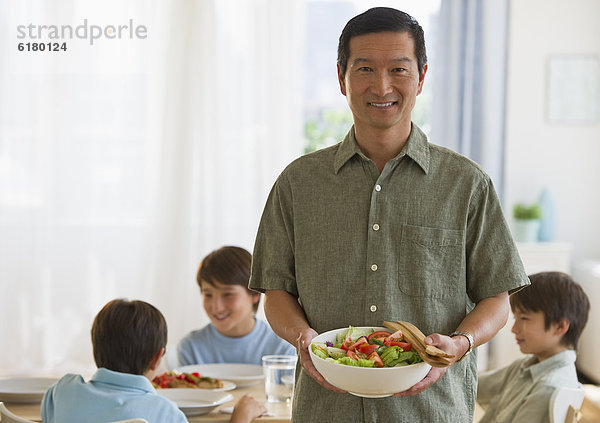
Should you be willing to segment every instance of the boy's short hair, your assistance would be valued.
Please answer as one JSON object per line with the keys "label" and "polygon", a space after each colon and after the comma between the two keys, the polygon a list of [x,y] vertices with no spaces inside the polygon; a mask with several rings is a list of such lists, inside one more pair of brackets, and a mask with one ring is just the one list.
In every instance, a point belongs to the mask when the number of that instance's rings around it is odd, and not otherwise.
{"label": "boy's short hair", "polygon": [[98,368],[102,367],[114,371],[125,373],[141,375],[148,370],[152,359],[167,344],[167,325],[163,315],[158,309],[146,302],[137,300],[116,299],[107,303],[95,317],[91,330],[94,359]]}
{"label": "boy's short hair", "polygon": [[543,312],[545,320],[545,328],[549,329],[550,325],[565,319],[569,321],[569,328],[561,340],[561,344],[567,347],[576,349],[579,338],[587,322],[590,308],[589,300],[582,287],[578,284],[567,274],[560,272],[541,272],[529,276],[531,285],[520,290],[510,296],[510,303],[512,311],[519,310],[537,312]]}
{"label": "boy's short hair", "polygon": [[[197,282],[201,290],[201,280],[213,286],[217,283],[228,285],[239,285],[244,287],[251,295],[260,295],[255,291],[248,289],[251,267],[251,254],[243,248],[232,246],[224,246],[208,254],[201,262],[197,274]],[[255,313],[258,308],[258,302],[253,305]]]}

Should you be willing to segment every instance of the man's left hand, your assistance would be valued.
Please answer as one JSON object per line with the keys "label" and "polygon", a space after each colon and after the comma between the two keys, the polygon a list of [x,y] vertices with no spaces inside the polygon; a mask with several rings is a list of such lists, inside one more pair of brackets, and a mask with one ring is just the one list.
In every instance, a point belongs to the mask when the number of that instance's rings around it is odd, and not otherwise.
{"label": "man's left hand", "polygon": [[[466,350],[459,339],[451,338],[445,335],[437,334],[432,334],[425,338],[425,343],[428,344],[433,345],[453,355],[454,353],[453,364],[459,359],[460,359]],[[407,390],[399,393],[394,394],[394,396],[402,396],[404,397],[417,395],[425,390],[440,380],[443,375],[447,371],[448,367],[440,368],[436,367],[432,367],[429,373],[419,382]],[[468,341],[465,339],[468,349]]]}

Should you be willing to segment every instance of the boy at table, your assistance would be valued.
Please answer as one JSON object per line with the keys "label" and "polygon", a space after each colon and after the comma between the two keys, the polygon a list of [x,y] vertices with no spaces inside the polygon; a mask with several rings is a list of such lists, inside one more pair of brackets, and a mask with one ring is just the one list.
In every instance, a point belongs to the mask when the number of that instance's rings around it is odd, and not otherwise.
{"label": "boy at table", "polygon": [[197,282],[202,294],[204,309],[211,322],[201,329],[193,331],[184,337],[178,345],[178,357],[180,365],[220,363],[242,363],[262,365],[262,355],[296,355],[296,349],[274,333],[269,325],[255,316],[259,303],[261,294],[248,289],[252,256],[246,249],[233,246],[225,246],[210,253],[202,260],[197,273]]}
{"label": "boy at table", "polygon": [[41,417],[45,423],[109,422],[134,418],[143,418],[151,422],[187,422],[186,417],[173,402],[157,394],[151,382],[156,374],[156,370],[164,353],[167,340],[167,324],[161,312],[153,306],[143,301],[130,301],[122,299],[116,299],[107,303],[95,317],[91,331],[94,359],[98,369],[89,381],[85,381],[81,375],[66,374],[44,394],[41,407]]}
{"label": "boy at table", "polygon": [[509,299],[515,319],[512,329],[521,352],[528,355],[503,368],[485,373],[479,377],[478,384],[477,401],[486,411],[479,423],[502,421],[508,423],[513,422],[541,423],[549,421],[549,403],[552,394],[557,387],[577,388],[579,384],[575,366],[577,342],[587,321],[590,307],[589,299],[581,287],[571,279],[569,275],[559,272],[542,272],[529,276],[531,285],[513,294]]}
{"label": "boy at table", "polygon": [[[158,366],[164,353],[167,340],[167,324],[161,312],[153,306],[143,301],[129,301],[122,299],[115,299],[106,304],[94,319],[91,331],[94,358],[98,369],[88,383],[80,375],[68,374],[62,378],[45,393],[41,406],[41,417],[45,423],[110,422],[135,418],[143,418],[150,422],[167,422],[172,423],[187,422],[186,417],[173,402],[158,394],[150,381],[156,376]],[[230,423],[248,423],[265,412],[265,406],[250,395],[245,395],[235,405]]]}

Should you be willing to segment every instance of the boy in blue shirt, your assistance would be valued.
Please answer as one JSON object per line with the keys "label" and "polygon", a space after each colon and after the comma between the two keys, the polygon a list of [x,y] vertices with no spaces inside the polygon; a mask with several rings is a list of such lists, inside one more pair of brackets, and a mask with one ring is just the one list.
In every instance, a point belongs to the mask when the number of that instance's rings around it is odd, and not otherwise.
{"label": "boy in blue shirt", "polygon": [[142,301],[129,301],[122,299],[115,299],[106,304],[95,317],[91,331],[94,358],[98,369],[87,383],[80,375],[68,374],[63,377],[45,393],[42,401],[41,416],[45,423],[109,422],[134,418],[144,418],[150,422],[165,422],[180,423],[187,422],[186,417],[173,402],[157,394],[151,382],[165,350],[167,339],[167,326],[163,314],[152,305]]}
{"label": "boy in blue shirt", "polygon": [[203,306],[211,322],[202,329],[193,331],[181,340],[178,346],[178,358],[181,365],[219,363],[242,363],[262,365],[262,356],[274,354],[296,355],[296,348],[276,335],[267,323],[255,317],[261,294],[248,289],[251,264],[251,254],[241,247],[226,246],[212,252],[202,260],[197,273],[197,281],[203,297]]}
{"label": "boy in blue shirt", "polygon": [[515,319],[512,330],[522,353],[529,354],[506,367],[479,375],[477,401],[486,411],[479,423],[498,422],[510,423],[515,422],[540,423],[549,421],[549,407],[550,397],[557,387],[570,387],[575,388],[579,386],[575,365],[577,343],[587,321],[590,307],[589,299],[581,287],[566,274],[558,272],[543,272],[528,276],[532,284],[511,295],[510,302]]}

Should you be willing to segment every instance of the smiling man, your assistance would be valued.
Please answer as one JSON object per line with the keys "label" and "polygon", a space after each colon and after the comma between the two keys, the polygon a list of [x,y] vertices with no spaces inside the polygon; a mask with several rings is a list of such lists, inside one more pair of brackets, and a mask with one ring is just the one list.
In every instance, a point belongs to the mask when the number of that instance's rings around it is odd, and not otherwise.
{"label": "smiling man", "polygon": [[[338,51],[338,82],[353,114],[354,125],[341,143],[302,157],[290,164],[277,179],[265,206],[255,244],[250,288],[266,293],[265,312],[274,332],[297,347],[301,366],[297,373],[292,422],[321,421],[323,417],[355,422],[472,422],[476,382],[476,354],[469,354],[473,348],[488,341],[506,322],[509,310],[508,293],[529,284],[490,179],[477,164],[449,150],[429,143],[425,134],[411,122],[411,113],[425,80],[427,65],[423,29],[410,15],[391,8],[373,8],[350,20],[341,34]],[[317,333],[349,326],[380,326],[384,320],[408,320],[429,335],[425,341],[455,355],[451,368],[433,368],[426,377],[407,391],[386,398],[368,399],[347,394],[326,382],[312,365],[307,348]]]}
{"label": "smiling man", "polygon": [[342,65],[338,62],[338,77],[341,91],[346,97],[353,115],[355,136],[363,153],[374,161],[381,173],[386,162],[400,153],[411,132],[411,113],[417,97],[421,92],[427,68],[426,63],[420,68],[414,52],[414,41],[408,32],[380,32],[356,36],[350,39],[350,63]]}

